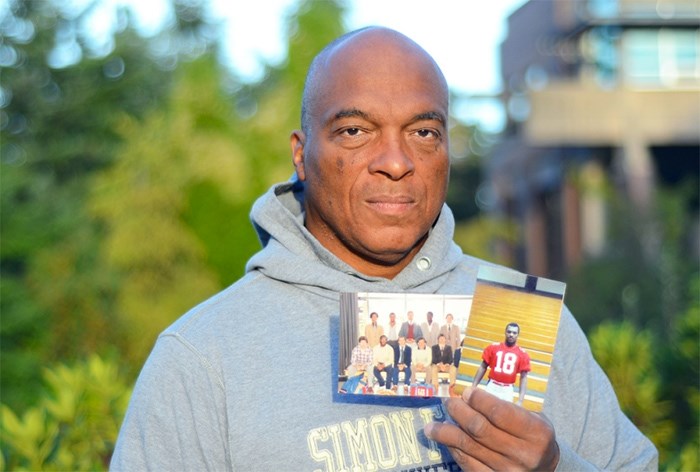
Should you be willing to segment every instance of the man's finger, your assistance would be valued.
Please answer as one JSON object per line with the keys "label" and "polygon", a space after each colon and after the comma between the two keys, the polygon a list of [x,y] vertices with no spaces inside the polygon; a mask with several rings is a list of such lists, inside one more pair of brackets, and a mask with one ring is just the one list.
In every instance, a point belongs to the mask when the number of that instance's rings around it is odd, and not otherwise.
{"label": "man's finger", "polygon": [[[542,469],[551,468],[556,465],[559,459],[559,449],[556,442],[554,429],[551,423],[543,416],[524,409],[514,404],[503,401],[484,391],[473,389],[466,389],[461,399],[476,413],[485,416],[492,427],[503,432],[505,438],[498,439],[495,443],[488,440],[487,445],[498,450],[505,456],[509,455],[508,451],[498,446],[507,442],[510,449],[522,451],[517,457],[526,465]],[[499,438],[498,434],[494,434],[493,438]]]}
{"label": "man's finger", "polygon": [[[516,436],[497,427],[491,423],[489,418],[473,408],[461,398],[453,398],[445,401],[445,407],[450,417],[469,438],[470,440],[495,453],[499,456],[506,457],[512,455],[514,449],[518,449],[522,445],[522,441]],[[483,460],[493,460],[496,458],[489,456],[482,455],[477,456]],[[491,466],[492,462],[486,462]]]}
{"label": "man's finger", "polygon": [[506,464],[502,455],[486,447],[475,440],[466,433],[460,427],[453,424],[447,423],[431,422],[424,429],[426,436],[431,439],[448,447],[454,459],[459,463],[461,467],[469,470],[473,467],[477,467],[477,470],[488,466],[491,469],[503,469]]}
{"label": "man's finger", "polygon": [[463,401],[468,404],[471,408],[483,415],[494,426],[513,435],[522,439],[529,437],[533,429],[541,427],[540,423],[543,421],[538,415],[514,404],[501,400],[485,391],[481,389],[468,387],[464,391],[462,397]]}

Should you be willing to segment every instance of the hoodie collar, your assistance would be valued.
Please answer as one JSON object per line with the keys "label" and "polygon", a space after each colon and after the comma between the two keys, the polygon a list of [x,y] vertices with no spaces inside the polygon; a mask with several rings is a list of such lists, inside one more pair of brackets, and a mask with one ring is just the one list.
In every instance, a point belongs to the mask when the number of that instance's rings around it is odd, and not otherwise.
{"label": "hoodie collar", "polygon": [[313,286],[334,291],[376,291],[380,292],[413,290],[426,293],[432,293],[438,290],[444,277],[459,264],[463,251],[453,242],[454,220],[451,210],[445,204],[437,221],[420,251],[406,267],[392,280],[368,276],[357,271],[330,252],[304,227],[303,187],[296,179],[274,186],[256,201],[251,212],[251,219],[264,248],[247,263],[246,272],[257,270],[270,277],[290,283]]}

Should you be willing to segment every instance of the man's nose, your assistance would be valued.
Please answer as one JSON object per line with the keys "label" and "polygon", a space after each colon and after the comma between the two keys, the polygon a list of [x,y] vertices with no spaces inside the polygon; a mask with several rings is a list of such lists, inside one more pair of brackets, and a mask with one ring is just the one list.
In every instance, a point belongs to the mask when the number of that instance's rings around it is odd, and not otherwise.
{"label": "man's nose", "polygon": [[399,133],[393,133],[383,136],[376,150],[376,155],[372,160],[369,167],[369,172],[374,173],[381,174],[391,179],[396,181],[412,174],[415,170],[413,159],[411,157],[409,148],[407,144],[402,138]]}

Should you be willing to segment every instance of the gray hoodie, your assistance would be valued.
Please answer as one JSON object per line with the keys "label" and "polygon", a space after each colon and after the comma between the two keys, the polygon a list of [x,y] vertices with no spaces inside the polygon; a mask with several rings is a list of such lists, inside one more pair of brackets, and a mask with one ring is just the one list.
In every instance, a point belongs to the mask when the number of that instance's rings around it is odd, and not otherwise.
{"label": "gray hoodie", "polygon": [[[265,471],[460,470],[446,450],[426,438],[421,429],[430,421],[447,419],[440,400],[338,394],[337,373],[340,292],[399,292],[461,294],[473,294],[478,266],[484,262],[464,254],[452,240],[455,220],[446,205],[423,248],[406,268],[392,280],[362,275],[323,248],[303,226],[302,193],[296,183],[289,182],[275,186],[255,203],[251,216],[264,247],[248,263],[244,278],[188,312],[161,334],[139,377],[112,457],[111,470],[203,471]],[[610,383],[593,359],[586,338],[566,307],[562,315],[543,413],[553,422],[561,452],[558,470],[656,470],[657,450],[621,412]]]}

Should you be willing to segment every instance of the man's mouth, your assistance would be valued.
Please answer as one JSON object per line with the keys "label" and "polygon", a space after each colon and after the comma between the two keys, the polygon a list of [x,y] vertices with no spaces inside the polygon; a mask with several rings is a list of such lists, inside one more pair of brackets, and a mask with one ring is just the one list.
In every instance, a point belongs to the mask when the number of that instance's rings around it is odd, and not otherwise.
{"label": "man's mouth", "polygon": [[368,198],[365,201],[368,207],[378,213],[390,216],[399,216],[413,209],[416,204],[415,198],[407,195],[388,196],[387,194]]}

